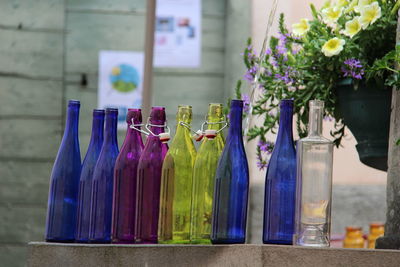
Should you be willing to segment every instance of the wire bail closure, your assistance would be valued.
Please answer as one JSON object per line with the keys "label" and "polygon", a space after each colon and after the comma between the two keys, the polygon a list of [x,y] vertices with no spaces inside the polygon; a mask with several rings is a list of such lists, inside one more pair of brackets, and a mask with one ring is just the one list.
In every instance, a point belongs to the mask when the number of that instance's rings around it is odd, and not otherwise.
{"label": "wire bail closure", "polygon": [[[216,122],[209,122],[206,120],[202,123],[201,128],[201,129],[196,132],[196,136],[194,137],[196,141],[200,141],[205,137],[206,137],[211,140],[214,139],[217,135],[219,133],[223,130],[228,126],[228,123],[226,121]],[[224,126],[220,129],[219,130],[209,129],[204,130],[205,126],[208,125],[214,125],[216,124],[224,124]]]}
{"label": "wire bail closure", "polygon": [[[170,139],[170,129],[166,121],[163,125],[151,124],[150,121],[150,117],[149,117],[145,126],[146,130],[150,133],[147,135],[151,135],[150,134],[153,136],[159,137],[160,141],[163,143],[167,143]],[[149,128],[149,126],[154,127],[162,128],[167,129],[167,131],[159,134],[154,134]]]}
{"label": "wire bail closure", "polygon": [[149,133],[141,129],[140,129],[136,127],[141,127],[145,125],[143,124],[134,124],[134,120],[132,117],[131,122],[133,123],[129,126],[130,128],[135,130],[147,136],[149,135]]}

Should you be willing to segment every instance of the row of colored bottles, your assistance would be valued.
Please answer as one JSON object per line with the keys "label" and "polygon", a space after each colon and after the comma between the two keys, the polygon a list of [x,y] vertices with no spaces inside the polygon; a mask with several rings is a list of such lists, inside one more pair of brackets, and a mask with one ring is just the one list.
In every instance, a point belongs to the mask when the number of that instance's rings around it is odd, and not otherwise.
{"label": "row of colored bottles", "polygon": [[303,246],[311,246],[324,247],[329,246],[330,236],[331,201],[332,191],[332,177],[333,143],[322,136],[322,120],[324,113],[324,102],[317,100],[310,101],[308,136],[297,141],[297,154],[294,146],[292,128],[293,106],[293,100],[283,100],[280,104],[280,115],[279,130],[275,146],[271,156],[266,175],[264,210],[263,243],[272,244],[293,244]]}
{"label": "row of colored bottles", "polygon": [[[363,236],[362,229],[361,227],[346,227],[346,235],[344,240],[343,241],[343,247],[346,248],[364,248],[365,244],[365,241]],[[367,238],[367,248],[374,249],[375,247],[376,240],[384,234],[384,225],[381,223],[371,223],[370,226],[370,230],[369,234]]]}
{"label": "row of colored bottles", "polygon": [[[248,186],[248,168],[241,135],[242,101],[233,100],[231,110],[231,125],[225,149],[221,158],[224,141],[221,130],[225,127],[222,112],[222,104],[210,104],[206,123],[207,127],[197,158],[195,148],[190,133],[192,115],[191,106],[178,106],[176,135],[168,151],[168,144],[161,142],[169,140],[168,134],[164,133],[166,128],[165,109],[161,107],[153,107],[144,132],[140,109],[129,109],[127,116],[128,127],[126,137],[119,154],[116,135],[117,109],[94,110],[91,141],[81,169],[78,133],[79,101],[69,101],[67,119],[64,136],[52,171],[46,227],[46,240],[65,242],[91,242],[106,243],[111,241],[117,243],[210,243],[210,237],[213,243],[243,243],[245,238]],[[143,143],[141,133],[148,135],[145,147]],[[104,112],[105,114],[105,131],[103,140]]]}

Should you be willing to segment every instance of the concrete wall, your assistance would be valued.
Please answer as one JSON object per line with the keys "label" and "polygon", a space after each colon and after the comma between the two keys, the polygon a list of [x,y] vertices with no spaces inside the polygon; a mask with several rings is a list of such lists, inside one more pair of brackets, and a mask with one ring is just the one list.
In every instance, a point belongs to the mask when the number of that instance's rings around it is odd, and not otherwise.
{"label": "concrete wall", "polygon": [[[146,8],[146,0],[1,0],[0,5],[0,261],[2,266],[24,266],[27,241],[43,239],[49,179],[52,166],[61,138],[64,126],[66,101],[72,98],[81,100],[80,135],[82,156],[86,153],[91,125],[91,111],[97,104],[98,50],[128,50],[143,51]],[[209,102],[225,102],[225,96],[231,94],[232,80],[236,80],[238,73],[244,73],[240,53],[250,32],[250,7],[240,0],[202,0],[202,66],[197,69],[154,69],[152,104],[166,106],[170,125],[174,127],[177,104],[190,103],[194,109],[194,125],[198,127],[205,114]],[[88,85],[81,86],[82,74],[87,77]],[[121,144],[125,134],[122,130],[118,135]]]}

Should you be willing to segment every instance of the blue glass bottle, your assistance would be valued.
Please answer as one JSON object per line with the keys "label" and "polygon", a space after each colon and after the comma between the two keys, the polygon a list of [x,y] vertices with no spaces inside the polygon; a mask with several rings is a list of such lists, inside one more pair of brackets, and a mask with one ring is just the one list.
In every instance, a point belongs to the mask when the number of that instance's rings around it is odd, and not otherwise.
{"label": "blue glass bottle", "polygon": [[296,153],[294,145],[292,128],[293,112],[293,100],[282,100],[280,104],[280,113],[279,130],[275,146],[270,159],[266,176],[264,206],[263,243],[268,244],[292,244],[294,229],[295,203],[296,187]]}
{"label": "blue glass bottle", "polygon": [[70,100],[68,105],[65,129],[61,144],[51,173],[46,224],[45,240],[49,242],[74,242],[76,221],[77,199],[78,195],[79,179],[81,171],[81,160],[78,133],[78,129],[80,102],[75,100]]}
{"label": "blue glass bottle", "polygon": [[75,237],[76,242],[86,243],[89,242],[90,211],[90,207],[92,187],[92,182],[93,174],[100,152],[103,143],[104,121],[105,111],[101,109],[95,109],[93,111],[92,130],[90,142],[82,165],[82,169],[79,184],[78,204],[77,215],[77,219]]}
{"label": "blue glass bottle", "polygon": [[215,244],[239,244],[245,242],[249,183],[249,173],[247,160],[243,142],[242,129],[242,124],[243,100],[231,100],[231,109],[229,117],[230,121],[230,125],[225,147],[219,160],[215,180],[215,187],[213,203],[211,243]]}
{"label": "blue glass bottle", "polygon": [[111,240],[112,205],[113,191],[113,178],[115,162],[119,152],[118,148],[117,135],[118,109],[110,108],[106,108],[105,133],[104,140],[99,157],[94,170],[91,201],[90,223],[89,236],[90,242],[97,243],[109,243]]}

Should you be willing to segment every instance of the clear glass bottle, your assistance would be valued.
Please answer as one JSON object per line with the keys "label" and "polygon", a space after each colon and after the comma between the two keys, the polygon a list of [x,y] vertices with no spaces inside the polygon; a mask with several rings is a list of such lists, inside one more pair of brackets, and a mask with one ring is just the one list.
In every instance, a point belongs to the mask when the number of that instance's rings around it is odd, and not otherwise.
{"label": "clear glass bottle", "polygon": [[368,248],[373,249],[375,248],[375,244],[377,239],[382,236],[384,235],[384,224],[382,223],[378,223],[378,222],[376,223],[371,223],[370,226],[370,231],[368,237]]}
{"label": "clear glass bottle", "polygon": [[360,227],[353,227],[349,226],[351,227],[346,227],[346,234],[345,238],[343,242],[343,248],[364,248],[364,245],[365,241],[363,237],[362,228]]}
{"label": "clear glass bottle", "polygon": [[268,164],[266,176],[264,204],[263,244],[292,244],[294,229],[295,204],[296,184],[296,151],[294,146],[292,126],[293,116],[293,100],[282,100],[280,104],[280,113],[279,130],[275,146]]}
{"label": "clear glass bottle", "polygon": [[105,129],[104,140],[100,154],[94,170],[91,203],[89,238],[92,243],[110,243],[111,239],[112,208],[113,192],[113,179],[115,162],[119,152],[118,148],[117,135],[118,109],[112,108],[107,108],[106,110]]}
{"label": "clear glass bottle", "polygon": [[248,164],[243,142],[242,129],[243,100],[232,100],[229,119],[230,123],[226,144],[219,160],[216,171],[212,215],[211,243],[216,244],[239,244],[245,242],[246,234],[247,211],[249,187],[249,175]]}
{"label": "clear glass bottle", "polygon": [[78,132],[80,102],[75,100],[70,100],[68,104],[66,121],[64,133],[53,167],[51,174],[48,202],[45,236],[46,241],[51,242],[73,242],[75,238],[76,220],[77,202],[81,169],[81,159]]}
{"label": "clear glass bottle", "polygon": [[330,243],[331,211],[332,185],[333,147],[333,143],[322,136],[322,122],[324,111],[324,102],[319,100],[312,100],[309,104],[310,108],[309,115],[308,136],[298,141],[297,146],[297,168],[296,191],[296,204],[295,227],[294,244],[302,246],[324,247],[328,247]]}
{"label": "clear glass bottle", "polygon": [[189,130],[192,119],[192,110],[191,106],[179,105],[177,115],[177,127],[176,134],[164,159],[162,170],[160,204],[159,227],[158,235],[159,243],[190,243],[190,217],[191,207],[192,185],[192,177],[194,164],[196,156],[196,150]]}
{"label": "clear glass bottle", "polygon": [[150,116],[150,124],[158,123],[161,127],[154,126],[150,127],[150,134],[147,139],[146,144],[139,161],[138,168],[138,175],[136,199],[137,206],[135,219],[135,243],[158,243],[158,227],[159,213],[160,197],[161,175],[163,160],[165,156],[165,145],[160,139],[159,134],[165,131],[166,120],[165,109],[160,107],[153,107]]}
{"label": "clear glass bottle", "polygon": [[207,119],[207,132],[214,134],[209,137],[205,136],[200,146],[196,159],[193,172],[193,185],[191,219],[190,237],[191,243],[200,244],[210,244],[212,203],[214,193],[215,177],[216,168],[225,143],[223,133],[221,130],[226,124],[223,113],[223,104],[209,104]]}
{"label": "clear glass bottle", "polygon": [[112,224],[112,243],[133,243],[134,241],[135,218],[136,206],[136,196],[137,172],[139,160],[142,153],[144,146],[142,139],[141,131],[142,116],[141,109],[128,109],[127,116],[126,115],[127,129],[126,136],[118,156],[115,163],[114,173],[113,198],[113,207],[112,211],[113,215]]}
{"label": "clear glass bottle", "polygon": [[104,122],[105,111],[101,109],[94,109],[93,113],[92,130],[90,142],[82,165],[82,169],[80,177],[79,187],[76,231],[75,234],[75,242],[85,243],[89,242],[90,211],[90,207],[92,187],[93,172],[98,159],[103,142]]}

